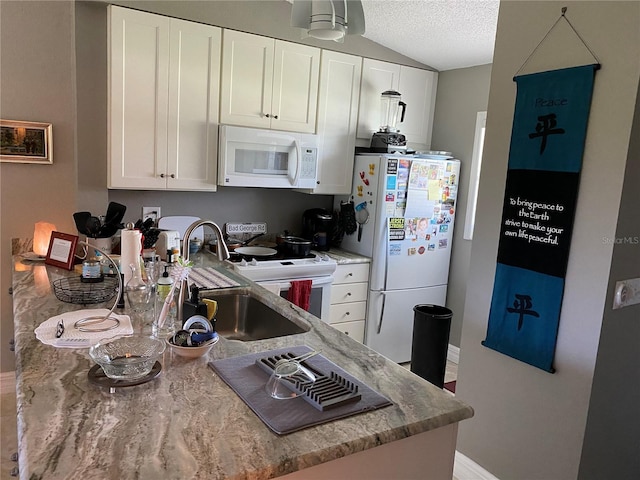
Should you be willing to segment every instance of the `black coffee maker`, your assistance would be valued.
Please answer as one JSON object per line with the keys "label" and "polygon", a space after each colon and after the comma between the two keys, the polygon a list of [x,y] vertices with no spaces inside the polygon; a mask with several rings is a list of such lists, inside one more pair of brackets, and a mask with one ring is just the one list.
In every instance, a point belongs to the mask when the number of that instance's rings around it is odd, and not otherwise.
{"label": "black coffee maker", "polygon": [[330,242],[333,223],[333,216],[331,212],[321,208],[308,209],[303,213],[302,230],[302,237],[312,242],[312,249],[319,251],[326,251],[330,249]]}

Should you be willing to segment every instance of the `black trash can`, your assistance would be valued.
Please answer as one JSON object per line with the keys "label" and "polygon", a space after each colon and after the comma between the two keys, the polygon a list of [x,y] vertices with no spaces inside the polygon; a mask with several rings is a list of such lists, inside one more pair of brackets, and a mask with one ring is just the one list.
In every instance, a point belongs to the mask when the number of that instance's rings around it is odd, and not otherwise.
{"label": "black trash can", "polygon": [[424,379],[443,389],[445,374],[452,313],[451,309],[442,306],[426,304],[414,305],[414,319],[410,370]]}

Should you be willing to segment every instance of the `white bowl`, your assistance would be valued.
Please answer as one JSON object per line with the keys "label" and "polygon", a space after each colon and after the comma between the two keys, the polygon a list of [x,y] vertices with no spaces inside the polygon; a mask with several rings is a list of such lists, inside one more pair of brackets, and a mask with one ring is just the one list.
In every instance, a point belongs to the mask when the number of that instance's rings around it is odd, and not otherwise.
{"label": "white bowl", "polygon": [[208,353],[215,343],[217,343],[219,339],[219,335],[216,334],[214,338],[203,344],[199,346],[179,346],[174,344],[170,341],[170,337],[165,340],[170,347],[177,355],[187,358],[198,358]]}

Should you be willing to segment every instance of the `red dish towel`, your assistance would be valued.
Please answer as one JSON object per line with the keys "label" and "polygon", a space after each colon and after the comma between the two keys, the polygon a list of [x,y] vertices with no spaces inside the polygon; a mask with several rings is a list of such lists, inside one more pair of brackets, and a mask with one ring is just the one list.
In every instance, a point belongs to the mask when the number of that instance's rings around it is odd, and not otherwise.
{"label": "red dish towel", "polygon": [[290,281],[291,285],[288,291],[287,299],[292,303],[302,308],[307,312],[309,308],[309,303],[312,286],[312,280],[301,280],[299,281]]}

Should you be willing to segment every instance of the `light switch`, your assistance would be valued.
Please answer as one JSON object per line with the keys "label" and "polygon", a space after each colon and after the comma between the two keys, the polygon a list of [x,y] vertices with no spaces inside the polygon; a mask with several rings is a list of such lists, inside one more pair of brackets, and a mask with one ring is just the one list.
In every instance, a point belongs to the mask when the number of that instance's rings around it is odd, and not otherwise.
{"label": "light switch", "polygon": [[616,282],[616,286],[614,292],[613,305],[613,309],[617,309],[640,303],[640,278],[635,278]]}

